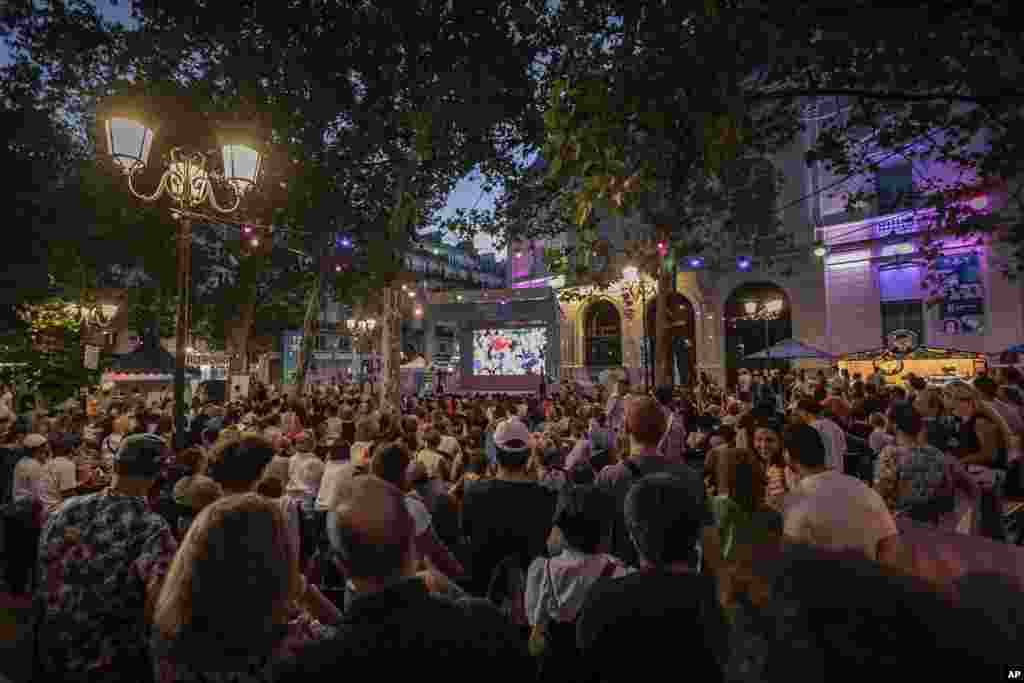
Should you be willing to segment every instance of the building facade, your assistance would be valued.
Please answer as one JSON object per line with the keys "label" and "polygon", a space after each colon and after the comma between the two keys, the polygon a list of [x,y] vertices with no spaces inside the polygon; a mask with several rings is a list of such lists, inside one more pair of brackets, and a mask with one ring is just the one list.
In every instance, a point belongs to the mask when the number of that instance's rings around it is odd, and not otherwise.
{"label": "building facade", "polygon": [[[778,219],[740,227],[709,252],[680,257],[669,309],[676,382],[686,383],[703,371],[720,383],[732,384],[740,368],[789,367],[778,360],[749,360],[748,356],[790,338],[837,356],[885,348],[892,331],[911,330],[918,344],[947,349],[996,354],[1024,339],[1024,312],[1021,286],[1002,275],[997,249],[989,242],[947,240],[939,258],[926,265],[921,248],[924,235],[935,225],[936,216],[912,205],[922,177],[940,177],[946,171],[939,167],[923,168],[889,152],[873,177],[835,177],[818,163],[808,165],[805,155],[819,135],[823,112],[808,111],[806,128],[791,145],[769,159],[757,160],[775,185],[763,212]],[[615,287],[562,303],[561,376],[594,381],[605,369],[620,369],[635,381],[653,378],[646,360],[653,354],[655,282],[647,282],[645,304],[625,279]],[[536,259],[537,246],[524,243],[510,246],[509,286],[572,286],[572,282],[555,281]],[[607,218],[598,225],[599,236],[608,240],[615,255],[627,235],[638,236],[651,229],[627,218]],[[848,206],[849,193],[869,183],[877,197],[871,205]],[[970,198],[974,210],[999,212],[1003,207],[997,197]],[[826,361],[795,361],[796,366],[821,367]],[[574,242],[572,233],[561,238],[566,246]]]}

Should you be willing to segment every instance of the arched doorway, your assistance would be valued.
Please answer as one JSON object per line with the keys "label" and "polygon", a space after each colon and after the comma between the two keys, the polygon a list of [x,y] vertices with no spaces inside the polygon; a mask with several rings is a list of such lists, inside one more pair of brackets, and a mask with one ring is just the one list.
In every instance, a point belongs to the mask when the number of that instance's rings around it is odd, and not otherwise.
{"label": "arched doorway", "polygon": [[791,307],[788,297],[782,288],[770,282],[755,282],[738,286],[727,299],[724,310],[726,355],[725,359],[726,377],[729,386],[735,385],[740,367],[752,370],[785,369],[789,363],[781,360],[744,360],[749,354],[757,353],[776,343],[792,337]]}
{"label": "arched doorway", "polygon": [[[694,307],[685,296],[677,292],[671,292],[668,301],[668,335],[673,355],[673,381],[681,385],[690,385],[694,382],[696,363],[696,329]],[[653,358],[655,358],[657,321],[657,302],[656,298],[647,303],[646,332],[647,342],[647,362],[648,382],[653,384],[654,378]]]}
{"label": "arched doorway", "polygon": [[584,321],[584,338],[585,360],[587,366],[602,368],[622,366],[622,321],[619,312],[610,301],[602,299],[594,302],[587,308]]}

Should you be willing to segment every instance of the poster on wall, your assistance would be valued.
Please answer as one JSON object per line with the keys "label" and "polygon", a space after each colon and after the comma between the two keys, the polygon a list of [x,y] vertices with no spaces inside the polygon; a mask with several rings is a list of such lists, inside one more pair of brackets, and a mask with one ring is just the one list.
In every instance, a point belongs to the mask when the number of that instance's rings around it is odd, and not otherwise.
{"label": "poster on wall", "polygon": [[939,305],[938,333],[948,335],[970,335],[985,334],[985,294],[979,254],[975,252],[942,256],[935,261],[935,271],[939,278],[939,288],[942,296]]}

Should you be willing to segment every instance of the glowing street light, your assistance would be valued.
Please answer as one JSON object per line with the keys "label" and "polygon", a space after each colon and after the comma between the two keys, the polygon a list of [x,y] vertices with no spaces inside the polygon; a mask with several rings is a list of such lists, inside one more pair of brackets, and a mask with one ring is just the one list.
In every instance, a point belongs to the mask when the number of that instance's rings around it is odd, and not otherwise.
{"label": "glowing street light", "polygon": [[[187,303],[190,299],[190,276],[192,221],[199,219],[214,223],[218,220],[195,213],[205,204],[218,213],[233,213],[239,208],[243,196],[256,187],[263,169],[264,157],[262,146],[248,127],[231,125],[209,129],[203,121],[197,129],[192,124],[199,120],[172,121],[171,129],[178,131],[197,131],[184,146],[174,139],[168,145],[166,156],[160,155],[162,170],[158,183],[152,192],[142,192],[137,185],[137,177],[150,166],[152,152],[161,128],[158,114],[169,111],[164,102],[154,103],[123,93],[103,99],[96,113],[96,147],[103,150],[125,175],[129,191],[138,199],[153,203],[166,196],[173,202],[172,215],[180,219],[177,238],[178,296],[178,315],[175,350],[174,397],[175,448],[183,449],[186,430],[184,410],[185,358],[187,352],[188,318]],[[225,202],[218,200],[214,185],[229,187],[233,196]],[[216,138],[222,168],[212,168],[218,155],[207,152],[212,138]],[[251,243],[254,248],[260,244],[255,237]],[[244,234],[249,235],[252,231],[246,226]],[[187,110],[179,110],[188,118]]]}

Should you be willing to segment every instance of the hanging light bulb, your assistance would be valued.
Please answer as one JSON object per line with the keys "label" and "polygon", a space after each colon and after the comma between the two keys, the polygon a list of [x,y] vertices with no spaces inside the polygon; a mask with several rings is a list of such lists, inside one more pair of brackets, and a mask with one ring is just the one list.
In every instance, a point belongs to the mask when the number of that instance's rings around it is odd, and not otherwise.
{"label": "hanging light bulb", "polygon": [[260,246],[259,245],[259,241],[257,238],[253,238],[251,241],[251,246],[256,247]]}

